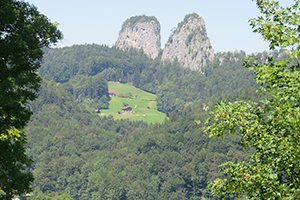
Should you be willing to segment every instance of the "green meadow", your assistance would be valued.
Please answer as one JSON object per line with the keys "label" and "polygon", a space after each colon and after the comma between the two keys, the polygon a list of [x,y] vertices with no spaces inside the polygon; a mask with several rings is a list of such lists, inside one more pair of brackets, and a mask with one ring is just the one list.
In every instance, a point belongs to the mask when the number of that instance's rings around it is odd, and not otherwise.
{"label": "green meadow", "polygon": [[[123,119],[127,118],[131,120],[141,120],[145,121],[149,123],[154,123],[156,122],[161,123],[165,120],[166,116],[164,113],[157,111],[156,103],[154,94],[148,93],[133,86],[128,84],[124,84],[113,82],[108,82],[108,86],[109,90],[115,90],[119,97],[111,97],[111,101],[109,103],[109,109],[104,109],[100,111],[102,113],[99,115],[112,115],[116,119]],[[118,114],[123,112],[121,108],[125,105],[122,103],[125,103],[132,108],[132,113],[124,114]]]}
{"label": "green meadow", "polygon": [[[111,90],[115,90],[119,97],[120,96],[130,96],[130,98],[133,98],[141,100],[141,99],[146,100],[154,100],[154,102],[156,97],[154,94],[148,93],[131,85],[127,84],[123,84],[116,82],[108,82],[108,89]],[[133,95],[137,95],[136,97]]]}

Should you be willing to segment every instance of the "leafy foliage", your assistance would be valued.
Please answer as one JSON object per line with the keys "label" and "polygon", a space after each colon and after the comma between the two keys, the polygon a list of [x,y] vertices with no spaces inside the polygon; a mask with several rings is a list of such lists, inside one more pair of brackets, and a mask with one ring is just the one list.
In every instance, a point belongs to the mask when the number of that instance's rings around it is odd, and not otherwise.
{"label": "leafy foliage", "polygon": [[[42,193],[66,194],[75,199],[198,199],[205,198],[218,199],[210,194],[207,187],[208,181],[227,176],[217,173],[220,164],[229,161],[237,163],[243,160],[253,149],[242,149],[238,144],[241,139],[240,135],[226,135],[224,141],[218,138],[208,139],[193,120],[198,119],[202,121],[211,116],[202,109],[207,107],[205,103],[212,105],[217,101],[225,98],[229,100],[250,100],[255,102],[266,95],[253,93],[260,84],[254,81],[255,73],[249,71],[242,67],[243,59],[246,55],[244,51],[218,53],[213,62],[206,66],[203,74],[181,67],[178,62],[163,62],[158,58],[154,60],[148,58],[142,51],[134,49],[124,52],[113,47],[93,45],[78,45],[56,49],[44,49],[45,55],[40,73],[46,79],[36,101],[31,103],[30,107],[35,114],[26,129],[28,136],[28,153],[36,162],[32,170],[36,178],[33,196],[36,197]],[[141,89],[156,95],[158,110],[168,113],[169,119],[160,124],[148,124],[141,121],[113,120],[112,116],[101,117],[82,106],[89,104],[88,108],[104,108],[108,101],[106,81],[112,81],[132,84]],[[258,60],[257,64],[264,63],[270,55],[274,57],[274,61],[287,58],[284,50],[269,52],[265,52],[252,55]]]}
{"label": "leafy foliage", "polygon": [[25,154],[26,137],[22,130],[29,120],[32,113],[27,109],[26,104],[37,97],[35,93],[39,88],[40,78],[37,73],[43,53],[40,48],[51,44],[57,42],[62,36],[56,25],[50,22],[47,17],[39,13],[36,8],[23,1],[9,0],[4,0],[0,2],[0,55],[1,59],[0,64],[0,164],[0,199],[10,199],[15,195],[23,194],[31,191],[30,186],[33,179],[32,173],[24,169],[31,166],[33,161]]}
{"label": "leafy foliage", "polygon": [[[245,55],[245,52],[230,52],[220,53],[216,55],[214,60],[210,65],[205,68],[205,75],[199,74],[187,69],[183,69],[179,66],[172,66],[172,69],[165,67],[164,70],[170,72],[167,74],[163,73],[162,83],[156,90],[158,110],[164,112],[169,115],[174,110],[181,114],[186,106],[200,102],[209,102],[218,99],[224,98],[230,94],[237,93],[251,87],[258,87],[254,80],[254,74],[249,72],[242,67],[242,60]],[[176,69],[177,75],[174,74]],[[256,55],[260,57],[261,55]]]}
{"label": "leafy foliage", "polygon": [[[76,199],[105,199],[109,198],[116,199],[189,199],[207,197],[212,198],[207,189],[207,182],[218,177],[219,164],[228,161],[240,161],[249,153],[238,146],[240,136],[236,135],[229,136],[223,141],[216,138],[212,140],[199,131],[199,126],[194,123],[195,119],[205,120],[209,114],[203,110],[203,105],[186,108],[181,116],[174,112],[170,115],[170,119],[162,124],[149,124],[139,121],[134,122],[127,120],[114,120],[109,116],[100,118],[97,114],[86,111],[78,102],[73,100],[72,95],[53,81],[44,81],[41,89],[38,93],[38,99],[29,105],[34,112],[33,118],[26,128],[28,140],[28,153],[35,161],[33,168],[33,173],[36,178],[33,185],[34,189],[33,197],[37,197],[43,193],[67,194]],[[257,99],[253,92],[249,91],[250,96]]]}
{"label": "leafy foliage", "polygon": [[[87,93],[81,92],[90,87],[92,80],[102,80],[101,76],[108,81],[114,81],[124,83],[133,83],[133,85],[145,91],[156,94],[158,110],[169,115],[174,110],[181,114],[186,106],[200,102],[208,102],[214,99],[220,99],[230,94],[237,93],[249,87],[258,87],[254,80],[254,74],[242,67],[242,60],[246,55],[244,51],[236,52],[230,52],[220,53],[215,56],[215,60],[205,68],[205,75],[180,66],[179,62],[163,62],[158,59],[152,60],[140,51],[133,49],[127,52],[116,49],[93,44],[95,45],[79,45],[57,49],[45,49],[45,54],[42,66],[40,70],[41,75],[62,84],[64,88],[72,93],[76,99],[80,96],[86,98],[91,98]],[[285,51],[275,51],[271,53],[277,60],[286,57]],[[263,62],[270,53],[265,52],[253,55]],[[99,102],[104,102],[100,107],[105,107],[109,99],[103,97]],[[77,91],[76,87],[79,87]]]}
{"label": "leafy foliage", "polygon": [[61,86],[72,94],[74,99],[80,102],[87,101],[91,103],[90,107],[92,107],[95,109],[104,109],[108,108],[110,99],[108,91],[108,86],[107,82],[103,77],[101,74],[96,74],[98,75],[92,76],[77,75],[68,82]]}
{"label": "leafy foliage", "polygon": [[56,195],[56,197],[53,193],[43,194],[41,191],[37,196],[33,197],[29,197],[26,199],[31,200],[72,200],[74,199],[70,197],[70,195],[63,194],[59,195]]}
{"label": "leafy foliage", "polygon": [[294,6],[286,8],[280,7],[278,1],[261,0],[256,2],[258,7],[265,16],[252,19],[252,26],[255,27],[255,31],[261,33],[266,40],[270,41],[270,48],[281,47],[293,47],[289,58],[295,58],[296,63],[291,59],[284,61],[275,62],[273,58],[269,57],[267,62],[262,64],[251,57],[245,59],[244,66],[248,68],[254,72],[256,76],[255,81],[262,85],[261,91],[269,91],[270,97],[261,102],[262,106],[252,102],[239,101],[232,103],[221,102],[214,111],[214,122],[211,124],[207,122],[206,131],[212,136],[219,136],[223,137],[226,130],[232,133],[239,131],[242,137],[240,144],[243,148],[254,147],[256,151],[248,157],[246,161],[236,163],[232,162],[228,162],[223,165],[222,173],[228,174],[226,179],[218,179],[211,183],[211,188],[214,193],[223,197],[233,193],[237,194],[244,193],[247,198],[268,199],[299,199],[300,195],[299,184],[299,154],[300,156],[299,147],[299,100],[300,100],[299,91],[300,84],[299,79],[299,58],[300,52],[299,43],[295,36],[299,35],[297,22],[299,21],[299,1],[295,1]]}
{"label": "leafy foliage", "polygon": [[103,75],[106,80],[124,82],[131,82],[130,79],[135,70],[145,68],[150,65],[151,61],[141,50],[132,49],[128,51],[124,52],[113,47],[111,48],[94,44],[89,45],[75,45],[71,47],[67,47],[56,49],[44,49],[45,54],[42,65],[39,71],[41,76],[50,79],[52,79],[59,83],[65,83],[77,75],[94,76],[100,73]]}
{"label": "leafy foliage", "polygon": [[46,81],[42,83],[42,88],[38,93],[38,99],[29,105],[34,112],[32,120],[26,128],[28,140],[28,153],[35,161],[34,169],[33,173],[36,178],[34,185],[34,195],[38,195],[39,190],[44,193],[50,192],[71,194],[74,199],[83,199],[87,193],[86,191],[88,174],[92,163],[88,163],[93,159],[97,159],[95,152],[105,149],[108,151],[113,148],[117,141],[125,134],[132,131],[137,127],[143,127],[148,124],[141,122],[118,121],[116,122],[110,117],[105,117],[100,119],[98,115],[93,113],[88,112],[75,101],[74,102],[71,94],[67,92],[60,87],[53,81]]}

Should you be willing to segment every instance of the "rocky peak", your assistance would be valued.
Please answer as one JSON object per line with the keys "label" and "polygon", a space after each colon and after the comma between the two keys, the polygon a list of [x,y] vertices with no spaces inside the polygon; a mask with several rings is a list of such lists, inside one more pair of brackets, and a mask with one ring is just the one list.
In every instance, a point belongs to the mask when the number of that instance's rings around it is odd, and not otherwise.
{"label": "rocky peak", "polygon": [[135,16],[128,19],[123,23],[121,31],[120,31],[118,39],[115,46],[123,50],[127,50],[130,48],[136,48],[141,49],[152,58],[156,58],[159,53],[161,44],[160,29],[161,29],[160,24],[156,18],[153,16],[140,15],[142,16]]}
{"label": "rocky peak", "polygon": [[170,60],[172,61],[176,59],[185,67],[186,67],[203,72],[202,67],[212,60],[214,56],[214,52],[212,48],[208,37],[206,31],[205,22],[202,17],[195,13],[186,15],[183,21],[179,23],[176,29],[172,34],[169,39],[163,51],[162,60]]}

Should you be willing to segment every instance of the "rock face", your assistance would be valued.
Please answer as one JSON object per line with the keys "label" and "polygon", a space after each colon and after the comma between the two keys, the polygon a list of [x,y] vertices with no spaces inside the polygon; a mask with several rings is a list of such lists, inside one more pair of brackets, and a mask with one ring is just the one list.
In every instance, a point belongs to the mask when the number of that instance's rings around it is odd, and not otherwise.
{"label": "rock face", "polygon": [[206,31],[205,23],[202,17],[195,13],[186,15],[183,21],[179,23],[176,29],[170,37],[163,51],[162,60],[170,60],[172,61],[176,59],[185,67],[191,68],[193,70],[198,70],[203,72],[202,66],[206,64],[212,60],[214,56],[214,52],[212,48],[208,37]]}
{"label": "rock face", "polygon": [[128,19],[124,22],[117,41],[115,46],[123,50],[126,50],[130,48],[136,48],[141,49],[152,58],[156,58],[159,53],[161,44],[160,29],[161,29],[160,24],[156,18],[152,16],[151,17],[144,15],[140,16],[135,16]]}

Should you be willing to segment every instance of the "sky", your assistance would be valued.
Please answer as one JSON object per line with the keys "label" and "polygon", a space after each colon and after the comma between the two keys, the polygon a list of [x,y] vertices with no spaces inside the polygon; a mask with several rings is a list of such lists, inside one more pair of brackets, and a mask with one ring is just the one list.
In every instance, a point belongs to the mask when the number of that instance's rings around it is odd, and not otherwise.
{"label": "sky", "polygon": [[[263,41],[262,37],[257,33],[253,33],[248,21],[250,18],[254,18],[260,15],[255,3],[251,0],[125,0],[25,0],[36,6],[40,12],[48,17],[53,22],[57,22],[61,25],[57,27],[63,32],[64,39],[55,46],[59,47],[70,46],[77,44],[86,44],[96,43],[96,44],[113,46],[117,40],[119,32],[124,21],[132,16],[140,15],[155,16],[161,24],[161,42],[163,49],[170,35],[171,31],[177,24],[183,20],[185,15],[192,13],[196,13],[203,17],[206,23],[207,34],[210,39],[211,44],[215,52],[234,51],[244,50],[247,54],[258,52],[269,51],[268,42]],[[282,6],[291,6],[294,0],[281,0]]]}

